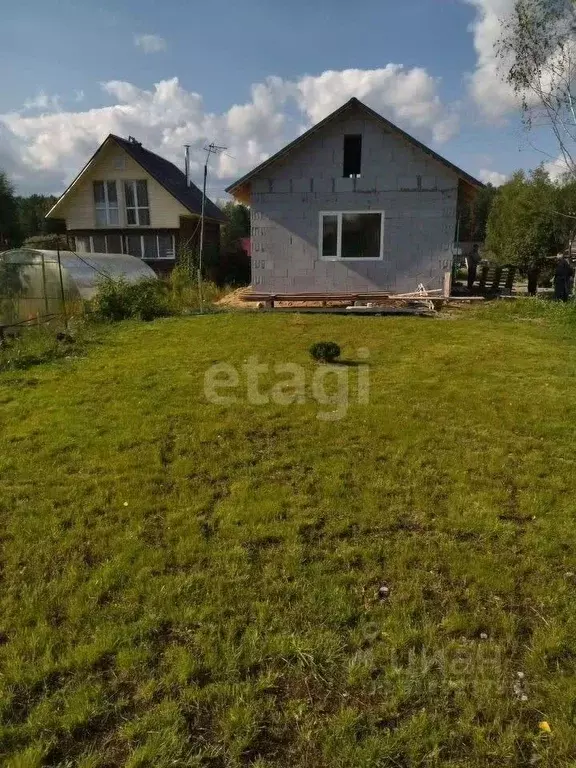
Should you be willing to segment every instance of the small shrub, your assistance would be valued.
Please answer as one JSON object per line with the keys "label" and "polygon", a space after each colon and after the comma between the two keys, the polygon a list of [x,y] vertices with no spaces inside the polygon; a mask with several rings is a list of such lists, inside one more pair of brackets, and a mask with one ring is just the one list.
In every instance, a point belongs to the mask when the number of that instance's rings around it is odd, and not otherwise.
{"label": "small shrub", "polygon": [[340,357],[341,351],[339,345],[334,342],[328,342],[324,341],[314,343],[310,348],[310,354],[312,358],[320,362],[326,363],[327,362],[332,362]]}
{"label": "small shrub", "polygon": [[167,285],[161,281],[154,278],[147,278],[135,283],[130,283],[124,278],[117,279],[105,279],[99,284],[97,292],[92,301],[92,305],[95,315],[100,319],[114,322],[132,318],[148,320],[169,315],[173,313]]}
{"label": "small shrub", "polygon": [[[176,313],[185,313],[197,311],[200,307],[200,298],[197,279],[191,275],[185,266],[177,265],[168,279],[168,284],[171,295],[171,305]],[[226,293],[226,288],[220,288],[215,283],[206,280],[202,282],[203,308],[207,310]]]}
{"label": "small shrub", "polygon": [[113,321],[118,321],[126,318],[130,316],[130,312],[128,304],[128,284],[123,278],[116,280],[103,280],[98,287],[97,292],[92,301],[92,306],[94,313],[98,318]]}
{"label": "small shrub", "polygon": [[149,279],[131,284],[129,291],[131,313],[131,317],[138,318],[147,321],[160,317],[167,316],[173,313],[169,300],[167,289],[164,283],[155,279]]}
{"label": "small shrub", "polygon": [[60,250],[64,251],[69,249],[69,245],[67,237],[60,234],[50,234],[49,233],[29,237],[24,242],[23,247],[27,248],[53,250]]}
{"label": "small shrub", "polygon": [[172,271],[168,279],[172,293],[176,296],[181,296],[185,294],[194,286],[196,286],[196,281],[192,275],[190,266],[186,263],[178,262]]}

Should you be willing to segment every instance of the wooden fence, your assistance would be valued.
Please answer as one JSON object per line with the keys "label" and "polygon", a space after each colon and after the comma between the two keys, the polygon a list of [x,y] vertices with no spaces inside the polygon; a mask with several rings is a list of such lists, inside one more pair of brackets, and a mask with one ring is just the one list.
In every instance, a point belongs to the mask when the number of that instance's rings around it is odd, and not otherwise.
{"label": "wooden fence", "polygon": [[492,265],[488,264],[481,267],[479,287],[482,293],[488,293],[511,294],[516,273],[516,266],[506,266]]}

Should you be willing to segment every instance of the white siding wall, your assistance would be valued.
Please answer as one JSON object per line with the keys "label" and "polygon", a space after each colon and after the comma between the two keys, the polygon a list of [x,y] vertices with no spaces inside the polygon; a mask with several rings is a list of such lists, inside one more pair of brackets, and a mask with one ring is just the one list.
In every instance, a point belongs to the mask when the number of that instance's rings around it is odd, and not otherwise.
{"label": "white siding wall", "polygon": [[[150,228],[169,228],[178,229],[180,225],[179,217],[189,215],[189,211],[176,200],[118,145],[111,141],[80,181],[72,189],[67,199],[63,202],[54,215],[66,219],[66,226],[68,230],[96,229],[93,195],[93,180],[147,180],[150,214]],[[126,227],[123,184],[118,184],[120,211],[120,221],[119,228]],[[123,156],[126,165],[122,171],[114,167],[115,159]]]}

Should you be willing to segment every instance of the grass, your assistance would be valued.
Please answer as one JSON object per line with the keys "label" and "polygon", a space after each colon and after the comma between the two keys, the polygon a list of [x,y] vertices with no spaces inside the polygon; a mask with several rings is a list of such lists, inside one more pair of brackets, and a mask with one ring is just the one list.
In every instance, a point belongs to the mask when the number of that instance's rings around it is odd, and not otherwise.
{"label": "grass", "polygon": [[[24,371],[41,364],[85,355],[92,344],[105,336],[107,322],[117,321],[121,316],[141,319],[141,315],[149,314],[148,320],[154,317],[189,314],[200,312],[200,298],[197,285],[191,284],[187,276],[178,272],[180,279],[165,283],[145,280],[136,286],[121,280],[104,280],[94,301],[85,305],[70,304],[67,313],[70,320],[67,328],[60,317],[51,322],[38,326],[30,324],[21,326],[18,333],[0,338],[0,373],[6,371]],[[229,289],[206,281],[202,286],[203,308],[206,312],[215,311],[214,305]]]}
{"label": "grass", "polygon": [[104,329],[92,324],[87,323],[82,319],[73,319],[70,324],[70,328],[68,332],[61,321],[57,324],[22,328],[18,335],[7,335],[0,343],[0,372],[11,371],[23,371],[38,365],[64,359],[69,359],[86,354],[88,347],[101,336]]}
{"label": "grass", "polygon": [[[504,304],[438,319],[240,314],[222,314],[113,325],[84,358],[62,360],[0,375],[0,533],[2,544],[0,608],[0,762],[10,768],[136,766],[364,768],[370,766],[567,766],[576,764],[576,531],[572,487],[576,458],[576,355],[570,310]],[[309,395],[316,366],[306,351],[319,338],[337,341],[350,362],[360,346],[370,349],[370,404],[352,402],[342,421],[317,419],[321,407],[309,396],[303,405],[253,405],[240,396],[234,405],[210,404],[203,393],[204,371],[217,361],[240,367],[253,354],[265,362],[296,362],[304,367]],[[361,369],[342,365],[354,389]],[[264,390],[279,380],[272,371],[262,376]]]}

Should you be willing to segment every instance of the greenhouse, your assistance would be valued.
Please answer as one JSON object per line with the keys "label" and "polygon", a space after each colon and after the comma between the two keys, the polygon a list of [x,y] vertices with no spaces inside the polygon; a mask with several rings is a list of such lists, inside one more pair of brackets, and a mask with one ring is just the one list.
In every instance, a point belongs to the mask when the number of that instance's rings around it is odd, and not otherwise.
{"label": "greenhouse", "polygon": [[132,283],[148,278],[156,279],[154,271],[139,259],[128,254],[106,254],[92,253],[79,255],[70,251],[18,249],[0,253],[0,328],[10,328],[32,322],[42,322],[63,315],[66,307],[80,306],[82,302],[92,298],[102,280],[122,277]]}

